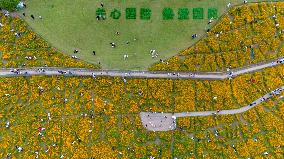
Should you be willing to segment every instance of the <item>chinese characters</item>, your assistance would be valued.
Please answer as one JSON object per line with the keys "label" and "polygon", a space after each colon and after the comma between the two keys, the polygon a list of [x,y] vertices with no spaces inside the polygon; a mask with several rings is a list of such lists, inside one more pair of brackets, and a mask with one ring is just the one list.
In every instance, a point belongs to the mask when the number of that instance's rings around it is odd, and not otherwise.
{"label": "chinese characters", "polygon": [[[112,19],[117,20],[121,18],[123,13],[124,15],[126,20],[134,20],[138,17],[142,20],[151,20],[152,16],[152,10],[149,8],[143,8],[137,9],[133,7],[125,8],[124,12],[120,10],[116,8],[115,8],[111,10],[109,16],[104,8],[99,8],[96,10],[96,14],[97,20],[106,20],[108,16]],[[163,8],[161,16],[162,21],[163,20],[171,20],[175,19],[182,20],[189,20],[190,18],[198,20],[199,19],[204,19],[204,12],[205,12],[203,8],[194,8],[190,9],[185,7],[176,9],[175,10],[171,8],[167,7],[168,8]],[[207,18],[210,19],[214,19],[218,18],[218,12],[216,8],[208,8],[207,11]],[[192,13],[192,15],[189,14]]]}

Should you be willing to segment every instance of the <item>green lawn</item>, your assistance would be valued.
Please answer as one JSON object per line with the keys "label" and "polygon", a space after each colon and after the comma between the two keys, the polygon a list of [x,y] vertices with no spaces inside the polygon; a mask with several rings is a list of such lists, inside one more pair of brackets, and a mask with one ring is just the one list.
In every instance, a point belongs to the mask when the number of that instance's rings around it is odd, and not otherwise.
{"label": "green lawn", "polygon": [[[234,4],[243,2],[240,0],[180,0],[176,1],[168,0],[122,0],[118,1],[108,0],[103,0],[107,15],[106,21],[96,21],[96,9],[100,7],[100,1],[96,0],[26,0],[28,8],[24,11],[26,14],[25,21],[40,35],[55,47],[67,54],[72,55],[75,48],[81,51],[76,55],[85,61],[96,64],[100,61],[103,68],[112,69],[147,69],[148,66],[157,61],[174,55],[193,44],[198,38],[192,41],[191,35],[195,33],[200,37],[205,34],[205,29],[209,27],[208,23],[207,12],[208,8],[218,8],[218,16],[221,16],[227,8],[227,2]],[[137,8],[137,20],[127,20],[125,17],[125,8],[132,7]],[[167,7],[173,8],[175,12],[175,16],[173,20],[163,20],[162,15],[162,10]],[[192,9],[198,7],[204,8],[204,20],[199,20],[193,19]],[[150,8],[152,12],[151,20],[141,20],[139,12],[140,8]],[[177,12],[178,8],[189,8],[189,20],[177,20],[178,15]],[[120,19],[116,20],[109,17],[112,9],[116,8],[122,12]],[[159,55],[157,58],[152,59],[150,52],[151,49],[155,49]],[[114,48],[111,47],[110,42],[115,42],[118,47]],[[123,60],[123,54],[129,54],[129,59]],[[30,17],[31,14],[35,15],[36,20],[32,20]],[[95,56],[91,53],[94,49],[97,55]],[[120,32],[120,35],[115,35],[116,31]],[[43,17],[42,21],[38,17],[39,15]],[[127,41],[131,42],[127,46]]]}

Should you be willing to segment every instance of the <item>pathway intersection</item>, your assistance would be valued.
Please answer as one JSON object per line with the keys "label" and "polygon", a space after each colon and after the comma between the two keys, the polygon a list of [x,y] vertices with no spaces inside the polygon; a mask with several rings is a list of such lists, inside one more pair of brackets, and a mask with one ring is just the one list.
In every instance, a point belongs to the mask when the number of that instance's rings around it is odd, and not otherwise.
{"label": "pathway intersection", "polygon": [[222,115],[237,114],[242,113],[251,109],[260,104],[268,99],[272,98],[275,95],[279,95],[283,90],[284,92],[284,86],[282,86],[266,94],[252,102],[247,106],[242,107],[237,109],[224,110],[210,111],[187,112],[173,113],[166,113],[146,112],[141,112],[140,115],[141,120],[143,125],[147,130],[152,131],[165,131],[174,130],[176,127],[176,118],[180,117],[201,116]]}

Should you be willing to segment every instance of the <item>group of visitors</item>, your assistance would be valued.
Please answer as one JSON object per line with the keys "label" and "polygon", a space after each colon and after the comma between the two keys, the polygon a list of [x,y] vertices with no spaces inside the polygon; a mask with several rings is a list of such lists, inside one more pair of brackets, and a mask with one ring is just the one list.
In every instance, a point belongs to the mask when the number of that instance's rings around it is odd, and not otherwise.
{"label": "group of visitors", "polygon": [[152,49],[151,51],[150,49],[150,53],[152,57],[153,58],[157,58],[158,56],[158,52],[157,54],[156,50]]}
{"label": "group of visitors", "polygon": [[[34,20],[35,20],[35,16],[32,14],[29,16]],[[23,4],[24,8],[27,8],[27,6],[24,2]],[[26,14],[24,11],[22,14],[25,18]],[[37,17],[40,19],[42,19],[42,16],[40,15]]]}
{"label": "group of visitors", "polygon": [[[156,50],[152,50],[150,51],[152,54],[152,58],[156,57],[159,55],[154,51]],[[110,42],[110,44],[112,48],[116,48],[117,46],[118,45],[114,42]],[[124,60],[128,59],[129,55],[128,54],[124,54],[123,57]],[[75,54],[79,53],[79,50],[76,49],[72,52]],[[96,51],[94,49],[92,52],[93,55],[96,55]],[[116,31],[115,35],[116,33],[116,35],[120,35],[120,32]],[[130,41],[126,41],[126,44],[129,45],[130,43]],[[72,58],[77,59],[77,56],[71,56]],[[134,42],[135,41],[138,39],[134,38]],[[100,65],[100,62],[99,63]]]}

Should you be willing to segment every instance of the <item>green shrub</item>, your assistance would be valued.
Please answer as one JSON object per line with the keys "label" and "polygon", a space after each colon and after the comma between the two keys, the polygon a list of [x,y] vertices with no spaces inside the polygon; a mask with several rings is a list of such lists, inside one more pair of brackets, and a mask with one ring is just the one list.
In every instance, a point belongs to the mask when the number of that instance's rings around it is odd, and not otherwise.
{"label": "green shrub", "polygon": [[10,11],[12,11],[16,10],[16,7],[20,0],[0,0],[0,8]]}

